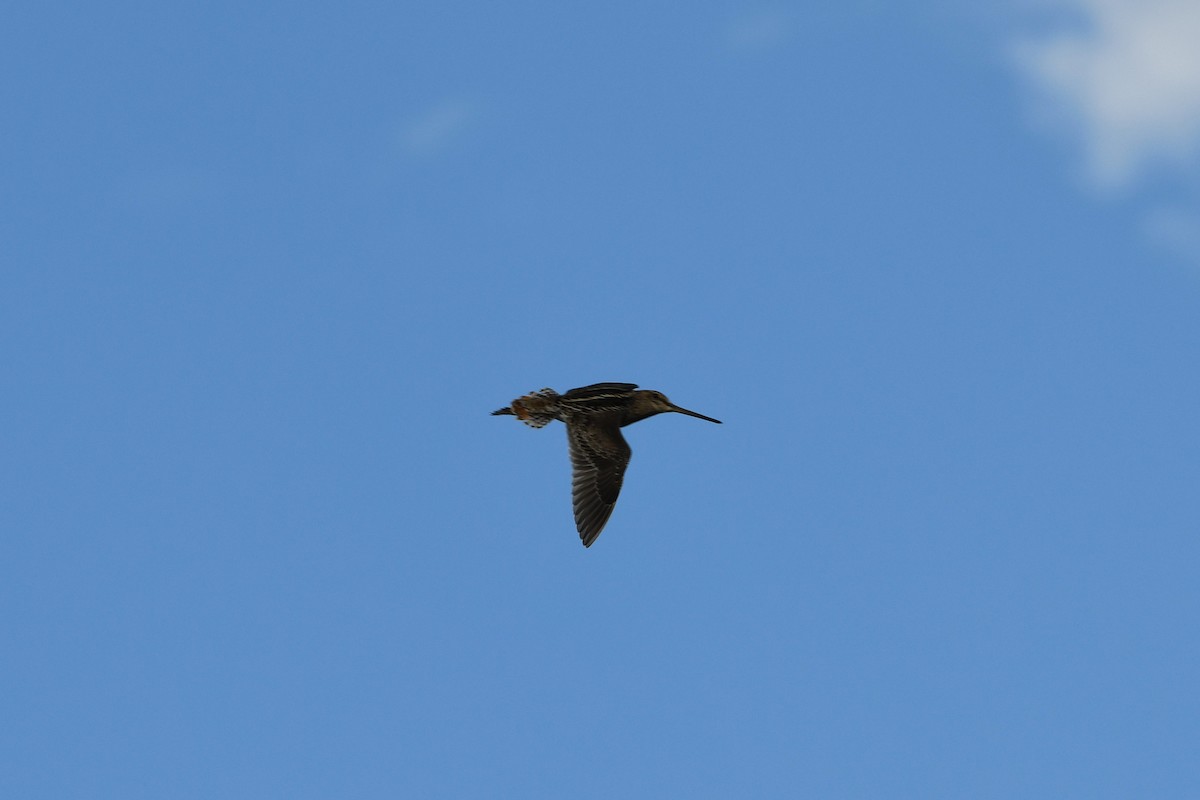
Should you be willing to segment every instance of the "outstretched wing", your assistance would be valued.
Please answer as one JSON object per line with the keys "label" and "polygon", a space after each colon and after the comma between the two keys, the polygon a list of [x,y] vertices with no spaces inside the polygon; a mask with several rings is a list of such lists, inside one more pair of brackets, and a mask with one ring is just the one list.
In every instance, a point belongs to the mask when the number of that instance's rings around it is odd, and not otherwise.
{"label": "outstretched wing", "polygon": [[573,469],[573,502],[575,521],[583,545],[588,548],[598,537],[612,513],[621,488],[625,471],[631,456],[631,450],[616,426],[598,426],[593,424],[578,423],[567,426],[570,453]]}

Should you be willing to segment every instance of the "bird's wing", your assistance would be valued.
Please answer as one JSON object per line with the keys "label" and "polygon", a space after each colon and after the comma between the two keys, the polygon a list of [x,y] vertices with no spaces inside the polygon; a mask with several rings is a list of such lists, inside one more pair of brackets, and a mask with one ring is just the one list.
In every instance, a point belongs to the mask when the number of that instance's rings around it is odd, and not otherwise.
{"label": "bird's wing", "polygon": [[561,396],[560,403],[576,412],[592,415],[603,414],[620,411],[629,405],[633,389],[637,388],[636,384],[616,383],[601,383],[570,390]]}
{"label": "bird's wing", "polygon": [[567,425],[570,453],[573,469],[573,508],[578,531],[584,547],[590,547],[602,531],[613,510],[621,488],[624,474],[631,456],[631,450],[616,426],[611,427],[582,424]]}
{"label": "bird's wing", "polygon": [[606,397],[616,395],[623,395],[635,389],[638,384],[628,383],[619,383],[608,382],[594,384],[569,390],[562,397],[575,400],[588,399],[598,397]]}

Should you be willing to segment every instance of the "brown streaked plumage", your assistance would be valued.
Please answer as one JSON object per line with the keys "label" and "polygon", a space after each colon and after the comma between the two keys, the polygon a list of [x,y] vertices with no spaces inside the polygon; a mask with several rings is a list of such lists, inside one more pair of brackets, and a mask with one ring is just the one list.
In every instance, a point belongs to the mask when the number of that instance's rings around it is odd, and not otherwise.
{"label": "brown streaked plumage", "polygon": [[539,428],[556,419],[566,424],[573,475],[573,502],[576,525],[583,545],[589,548],[602,531],[615,506],[632,452],[621,433],[620,428],[663,412],[681,413],[716,423],[721,421],[674,405],[661,392],[637,389],[634,383],[597,383],[560,394],[547,387],[514,400],[510,406],[494,411],[492,415],[513,415],[532,427]]}

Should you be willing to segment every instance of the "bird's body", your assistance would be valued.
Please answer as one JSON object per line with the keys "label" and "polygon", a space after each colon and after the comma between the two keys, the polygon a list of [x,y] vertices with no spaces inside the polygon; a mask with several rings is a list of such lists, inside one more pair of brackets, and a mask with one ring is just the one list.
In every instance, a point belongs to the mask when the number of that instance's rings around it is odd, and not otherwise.
{"label": "bird's body", "polygon": [[635,383],[597,383],[560,394],[548,388],[518,398],[508,407],[495,411],[492,415],[513,415],[532,427],[541,428],[556,419],[566,423],[573,473],[573,504],[577,528],[584,547],[589,547],[599,535],[613,511],[632,452],[621,433],[620,428],[663,412],[682,413],[716,423],[720,421],[674,405],[659,391],[637,390]]}

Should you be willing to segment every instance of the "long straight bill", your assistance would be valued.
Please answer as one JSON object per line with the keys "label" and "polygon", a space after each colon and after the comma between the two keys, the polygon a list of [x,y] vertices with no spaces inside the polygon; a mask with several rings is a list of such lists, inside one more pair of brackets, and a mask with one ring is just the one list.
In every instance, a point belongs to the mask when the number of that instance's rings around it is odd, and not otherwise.
{"label": "long straight bill", "polygon": [[672,410],[676,412],[705,420],[713,423],[722,424],[721,421],[704,415],[672,404],[671,406]]}

